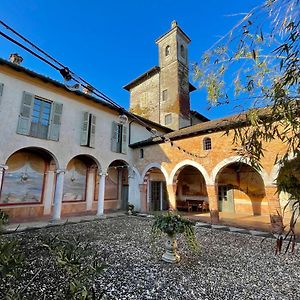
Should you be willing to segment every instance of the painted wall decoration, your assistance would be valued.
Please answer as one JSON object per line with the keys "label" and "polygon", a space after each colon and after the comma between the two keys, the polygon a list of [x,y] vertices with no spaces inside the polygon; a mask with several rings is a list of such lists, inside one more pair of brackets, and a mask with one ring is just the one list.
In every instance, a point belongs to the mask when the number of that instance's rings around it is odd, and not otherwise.
{"label": "painted wall decoration", "polygon": [[44,176],[46,165],[45,160],[40,156],[34,153],[23,151],[19,151],[11,156],[7,161],[8,169],[5,173],[1,195],[0,205],[11,204],[42,203],[42,194],[43,188]]}
{"label": "painted wall decoration", "polygon": [[184,200],[193,198],[194,199],[201,199],[201,200],[207,197],[207,194],[205,181],[203,177],[200,172],[196,169],[192,167],[185,167],[180,173],[178,177],[178,180],[176,194],[178,200]]}
{"label": "painted wall decoration", "polygon": [[108,176],[106,176],[105,189],[105,200],[118,200],[118,187],[119,177],[119,173],[118,169],[112,168],[111,167],[108,171]]}
{"label": "painted wall decoration", "polygon": [[88,170],[87,165],[81,160],[77,158],[73,158],[69,163],[66,170],[64,182],[63,201],[85,201],[86,185],[87,172]]}

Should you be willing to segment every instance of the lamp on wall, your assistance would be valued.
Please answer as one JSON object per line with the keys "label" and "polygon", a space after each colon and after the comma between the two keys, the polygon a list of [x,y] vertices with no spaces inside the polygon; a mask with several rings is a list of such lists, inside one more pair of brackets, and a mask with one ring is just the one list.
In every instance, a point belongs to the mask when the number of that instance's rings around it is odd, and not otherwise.
{"label": "lamp on wall", "polygon": [[119,116],[119,123],[123,125],[124,125],[128,122],[128,118],[126,114],[124,114],[123,110],[122,112]]}

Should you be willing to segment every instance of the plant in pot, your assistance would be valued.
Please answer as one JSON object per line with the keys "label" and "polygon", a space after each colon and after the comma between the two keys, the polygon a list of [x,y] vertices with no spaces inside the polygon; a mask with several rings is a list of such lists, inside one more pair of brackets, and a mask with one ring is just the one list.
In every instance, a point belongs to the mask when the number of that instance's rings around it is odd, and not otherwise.
{"label": "plant in pot", "polygon": [[160,236],[161,232],[167,234],[167,237],[165,245],[165,252],[161,258],[166,262],[175,263],[180,261],[180,257],[177,251],[177,247],[176,234],[183,234],[187,243],[192,250],[195,250],[199,247],[196,240],[194,228],[195,224],[194,222],[184,218],[175,212],[170,211],[165,214],[159,215],[155,217],[154,225],[153,223],[152,228],[152,232],[153,236]]}

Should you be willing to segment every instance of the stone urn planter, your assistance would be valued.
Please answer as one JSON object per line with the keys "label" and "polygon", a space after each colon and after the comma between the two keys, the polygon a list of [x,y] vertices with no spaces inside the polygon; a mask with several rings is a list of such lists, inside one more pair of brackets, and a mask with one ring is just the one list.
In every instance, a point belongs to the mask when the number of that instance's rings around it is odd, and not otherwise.
{"label": "stone urn planter", "polygon": [[175,212],[169,211],[168,213],[156,216],[154,223],[152,226],[152,236],[160,236],[162,232],[166,234],[165,251],[162,257],[162,260],[168,263],[176,263],[180,261],[180,256],[177,252],[177,243],[176,236],[179,234],[184,234],[185,239],[190,248],[194,250],[197,248],[197,244],[194,231],[194,222],[187,219],[183,218]]}
{"label": "stone urn planter", "polygon": [[165,252],[162,257],[162,260],[169,263],[176,263],[180,261],[180,257],[178,253],[177,252],[177,244],[176,235],[167,234],[166,238],[165,247]]}

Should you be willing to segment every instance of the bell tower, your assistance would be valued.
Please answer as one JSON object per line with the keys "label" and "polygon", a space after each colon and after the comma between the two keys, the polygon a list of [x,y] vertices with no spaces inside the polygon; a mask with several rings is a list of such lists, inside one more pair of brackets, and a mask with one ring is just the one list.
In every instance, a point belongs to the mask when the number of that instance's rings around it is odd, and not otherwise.
{"label": "bell tower", "polygon": [[161,124],[176,130],[190,125],[190,112],[189,81],[188,77],[189,73],[188,64],[188,44],[191,42],[189,38],[178,25],[176,21],[173,21],[170,30],[155,41],[158,46],[159,54],[160,80],[160,124]]}

